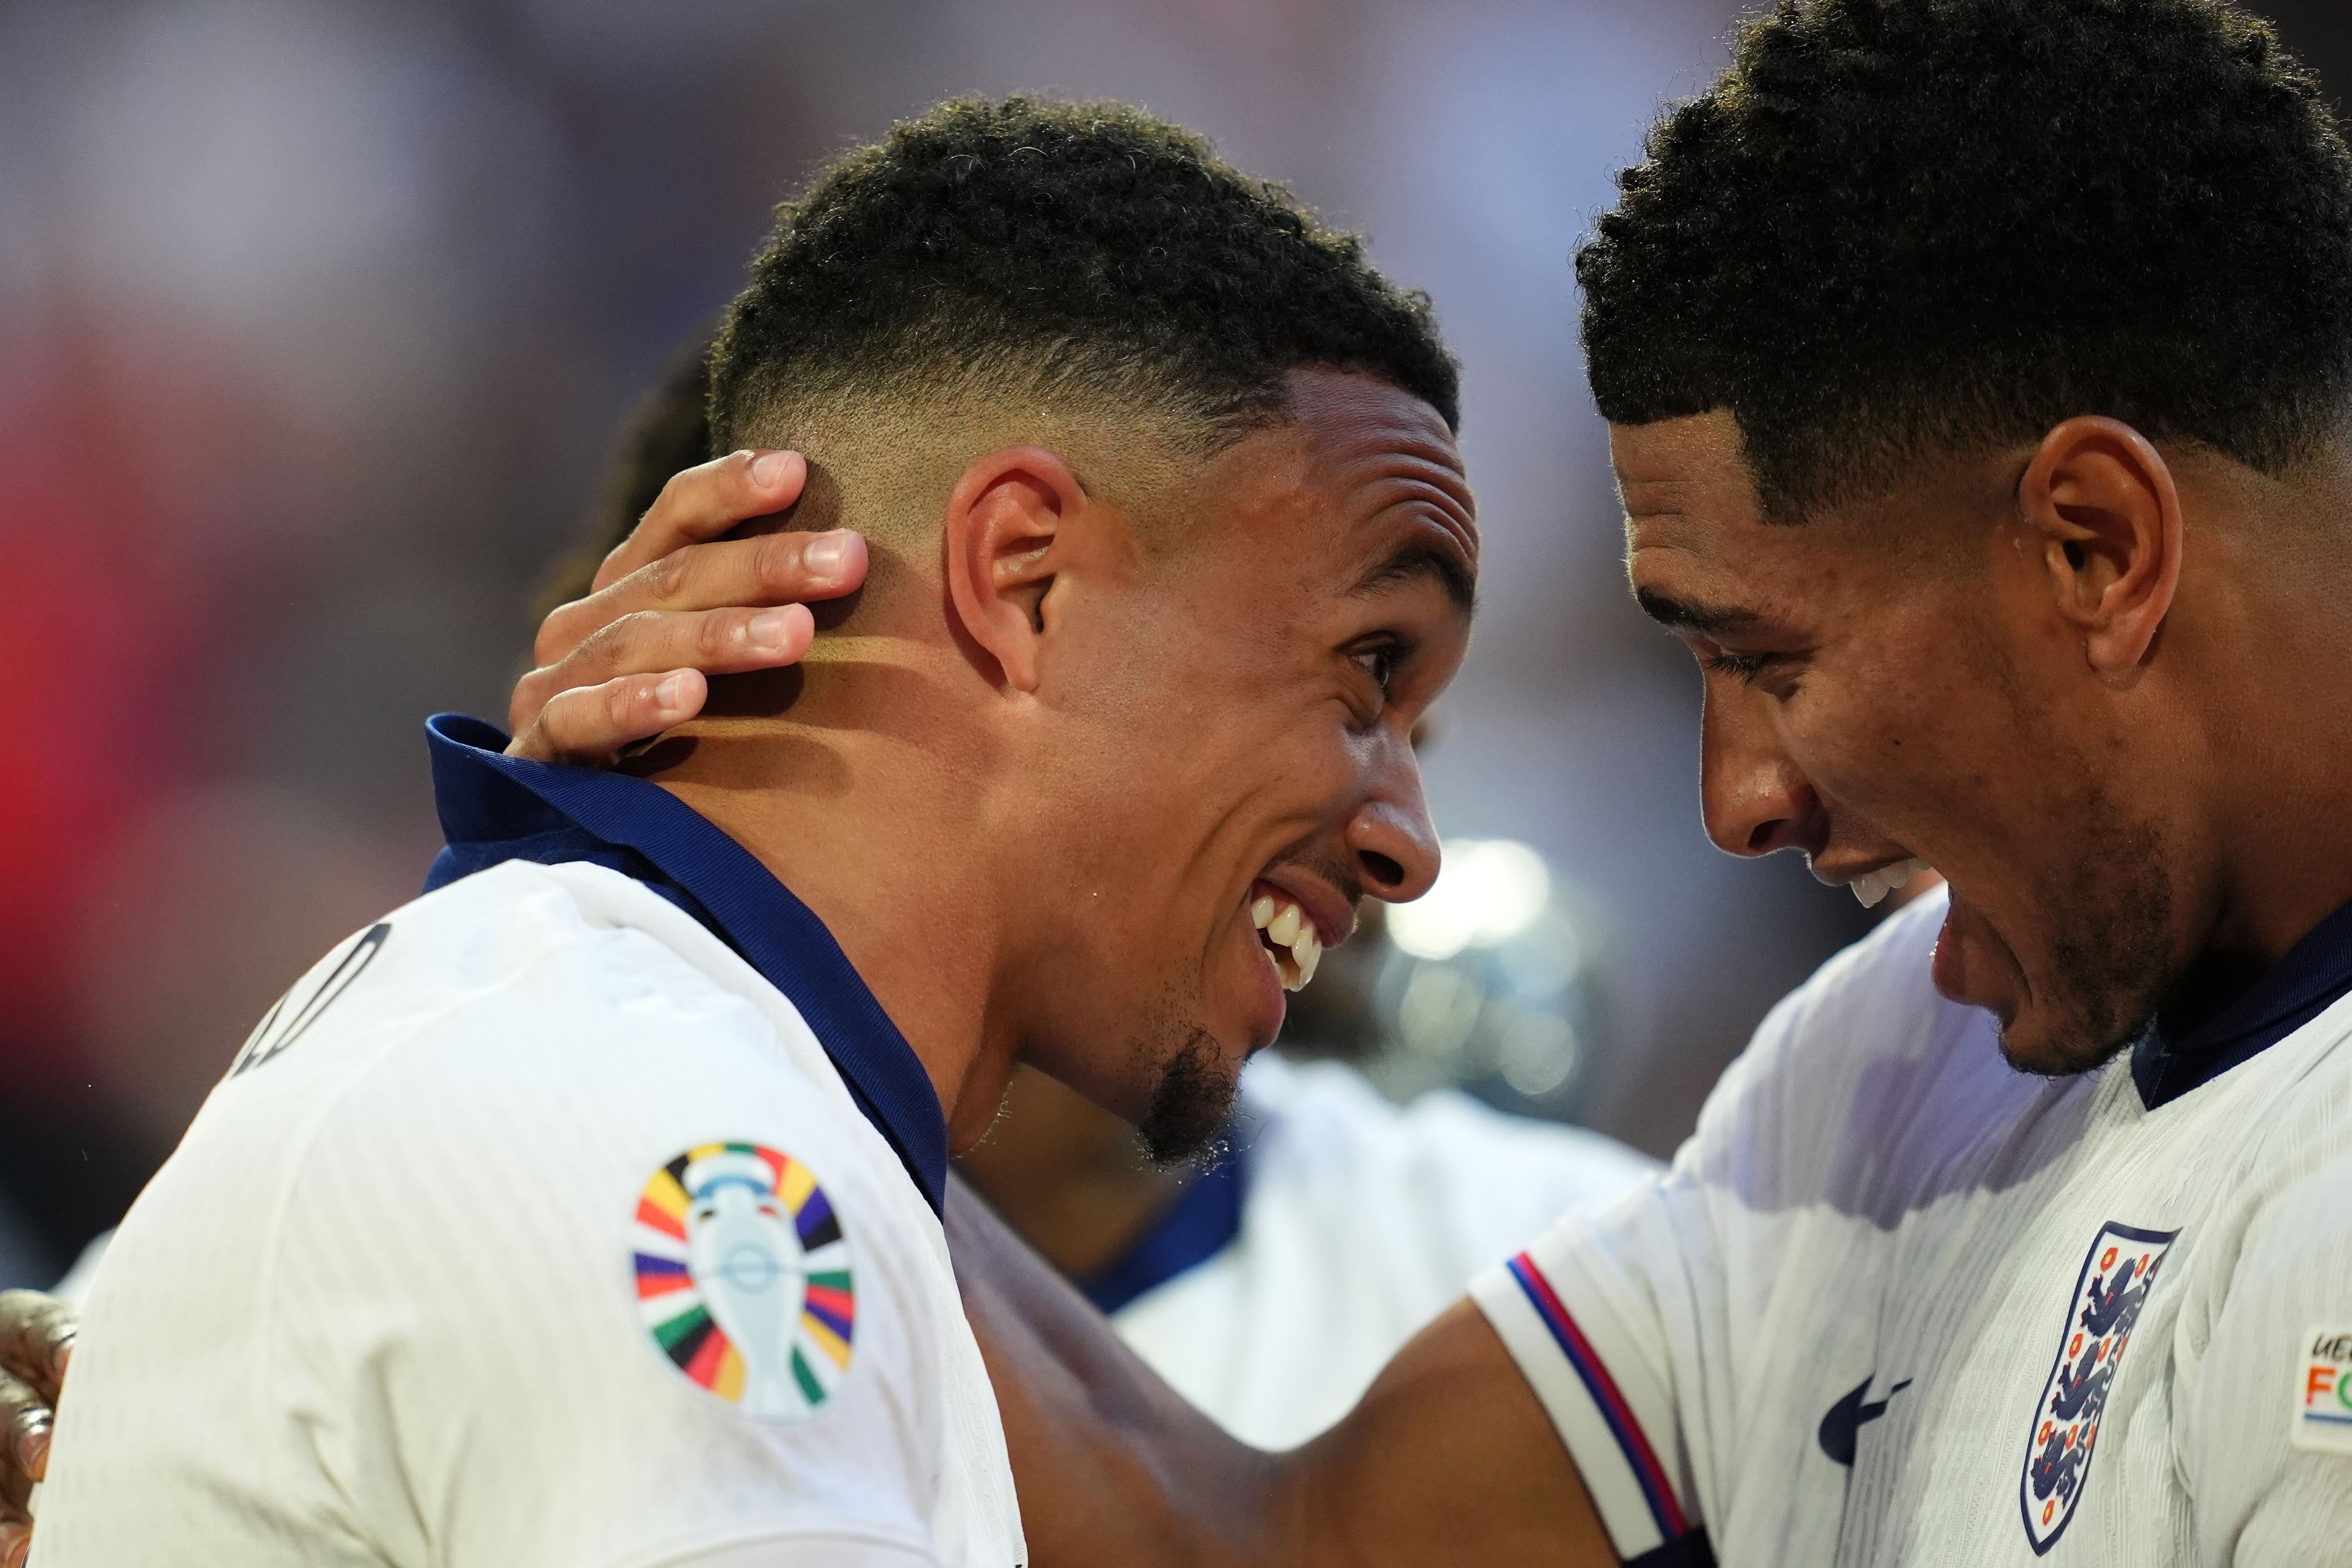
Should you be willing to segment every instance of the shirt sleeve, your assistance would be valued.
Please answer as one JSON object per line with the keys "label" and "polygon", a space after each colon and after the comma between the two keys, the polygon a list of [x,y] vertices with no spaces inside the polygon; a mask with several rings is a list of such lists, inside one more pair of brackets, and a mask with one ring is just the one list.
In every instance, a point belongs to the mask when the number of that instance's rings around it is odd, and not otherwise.
{"label": "shirt sleeve", "polygon": [[315,1133],[286,1206],[266,1292],[278,1400],[306,1430],[316,1461],[351,1506],[347,1527],[394,1563],[472,1568],[625,1568],[760,1563],[893,1568],[931,1562],[943,1464],[940,1304],[920,1201],[887,1188],[908,1179],[837,1095],[785,1063],[768,1021],[740,998],[644,981],[662,953],[562,952],[409,1039],[355,1081]]}
{"label": "shirt sleeve", "polygon": [[1673,1173],[1598,1216],[1570,1215],[1519,1255],[1473,1280],[1471,1295],[1526,1375],[1573,1459],[1621,1559],[1645,1568],[1691,1568],[1712,1562],[1699,1510],[1696,1462],[1704,1451],[1705,1382],[1676,1372],[1721,1352],[1720,1293],[1712,1287],[1704,1208]]}
{"label": "shirt sleeve", "polygon": [[[1526,1250],[1473,1281],[1471,1295],[1522,1370],[1567,1447],[1622,1560],[1643,1568],[1687,1568],[1714,1563],[1708,1532],[1724,1533],[1735,1494],[1811,1505],[1813,1489],[1843,1488],[1844,1469],[1810,1461],[1811,1426],[1796,1420],[1759,1347],[1813,1335],[1811,1361],[1833,1379],[1852,1355],[1864,1360],[1853,1379],[1868,1377],[1868,1352],[1827,1342],[1808,1270],[1834,1269],[1869,1222],[1820,1220],[1822,1214],[1863,1212],[1888,1167],[1874,1147],[1889,1130],[1864,1107],[1895,1076],[1942,1071],[1956,1031],[1982,1026],[1934,994],[1927,965],[1942,905],[1925,900],[1833,961],[1774,1009],[1716,1088],[1672,1167],[1605,1208],[1570,1212]],[[1999,1080],[2015,1079],[1988,1050]]]}
{"label": "shirt sleeve", "polygon": [[[2226,1292],[2203,1313],[2184,1312],[2177,1409],[2177,1458],[2193,1504],[2201,1563],[2232,1568],[2275,1568],[2344,1562],[2352,1531],[2352,1154],[2310,1163],[2252,1208],[2242,1237],[2203,1238],[2205,1245],[2239,1243],[2239,1262],[2227,1275]],[[2196,1355],[2200,1326],[2210,1334]]]}

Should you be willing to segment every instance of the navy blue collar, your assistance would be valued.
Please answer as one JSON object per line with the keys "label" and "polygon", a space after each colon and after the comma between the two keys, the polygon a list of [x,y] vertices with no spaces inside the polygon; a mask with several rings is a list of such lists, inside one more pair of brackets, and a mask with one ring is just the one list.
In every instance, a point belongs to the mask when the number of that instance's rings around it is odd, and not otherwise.
{"label": "navy blue collar", "polygon": [[2294,1033],[2352,989],[2352,904],[2346,904],[2305,935],[2286,954],[2221,1007],[2179,1026],[2160,1009],[2155,1026],[2134,1047],[2131,1070],[2144,1103],[2152,1110],[2202,1086]]}
{"label": "navy blue collar", "polygon": [[503,755],[508,737],[489,724],[461,715],[443,713],[426,723],[437,809],[447,842],[426,881],[427,891],[507,860],[598,863],[637,879],[702,922],[793,1004],[845,1079],[856,1104],[894,1149],[935,1211],[943,1208],[948,1163],[945,1117],[924,1066],[820,921],[755,858],[703,816],[656,784],[626,775],[533,762]]}
{"label": "navy blue collar", "polygon": [[1245,1154],[1239,1133],[1246,1124],[1239,1120],[1226,1129],[1231,1151],[1198,1171],[1166,1211],[1115,1260],[1076,1284],[1093,1304],[1107,1315],[1117,1311],[1146,1293],[1210,1259],[1239,1237],[1249,1184]]}

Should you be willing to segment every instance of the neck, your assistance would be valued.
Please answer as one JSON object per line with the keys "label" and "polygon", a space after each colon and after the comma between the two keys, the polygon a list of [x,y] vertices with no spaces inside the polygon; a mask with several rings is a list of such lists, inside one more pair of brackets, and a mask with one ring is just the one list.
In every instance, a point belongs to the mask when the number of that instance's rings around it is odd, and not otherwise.
{"label": "neck", "polygon": [[1015,1062],[1018,1031],[992,1005],[1007,960],[1007,918],[1016,896],[985,847],[1007,839],[990,817],[985,750],[958,717],[948,685],[959,673],[907,642],[843,638],[803,668],[715,682],[710,712],[675,731],[639,762],[646,774],[741,844],[819,917],[922,1062],[946,1116],[950,1149],[966,1149],[987,1130]]}
{"label": "neck", "polygon": [[2214,673],[2205,688],[2205,764],[2215,782],[2221,873],[2207,960],[2240,960],[2265,968],[2352,896],[2352,562],[2342,542],[2352,523],[2352,494],[2328,493],[2321,509],[2327,520],[2269,518],[2257,536],[2192,541],[2188,564],[2208,584],[2249,584],[2244,591],[2212,595],[2209,614],[2180,628],[2185,666]]}
{"label": "neck", "polygon": [[1084,1279],[1120,1259],[1165,1209],[1184,1182],[1178,1173],[1155,1167],[1143,1156],[1132,1128],[1034,1068],[1024,1068],[1013,1077],[995,1133],[963,1156],[961,1168],[1012,1226],[1065,1274]]}

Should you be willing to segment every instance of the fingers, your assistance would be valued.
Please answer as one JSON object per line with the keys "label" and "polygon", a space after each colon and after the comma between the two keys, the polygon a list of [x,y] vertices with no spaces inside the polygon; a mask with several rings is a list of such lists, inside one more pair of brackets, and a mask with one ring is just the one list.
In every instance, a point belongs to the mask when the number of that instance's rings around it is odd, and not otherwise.
{"label": "fingers", "polygon": [[12,1373],[47,1399],[53,1402],[62,1383],[79,1321],[79,1313],[70,1303],[38,1291],[21,1289],[0,1292],[0,1369]]}
{"label": "fingers", "polygon": [[689,668],[657,676],[623,677],[599,685],[562,689],[539,710],[530,724],[516,732],[507,750],[508,755],[593,767],[610,766],[622,748],[656,734],[698,713],[708,693],[702,674]]}
{"label": "fingers", "polygon": [[14,1375],[0,1372],[0,1408],[5,1411],[5,1420],[0,1420],[0,1505],[21,1516],[31,1486],[44,1479],[54,1415],[48,1400]]}
{"label": "fingers", "polygon": [[685,668],[717,675],[787,665],[803,657],[814,633],[814,616],[804,605],[790,604],[777,606],[692,611],[638,610],[604,625],[567,652],[523,676],[509,702],[509,731],[517,734],[529,726],[540,708],[558,692],[595,685],[624,676],[656,676]]}
{"label": "fingers", "polygon": [[[534,647],[534,663],[542,668],[558,664],[596,633],[625,616],[646,611],[702,611],[719,608],[782,605],[838,597],[857,588],[866,577],[867,553],[864,538],[846,530],[819,534],[781,533],[685,547],[552,612],[542,625]],[[640,666],[632,673],[655,673],[652,666]]]}
{"label": "fingers", "polygon": [[25,1568],[32,1538],[29,1501],[31,1488],[45,1478],[56,1405],[67,1368],[79,1316],[68,1303],[37,1292],[20,1290],[0,1293],[0,1568]]}
{"label": "fingers", "polygon": [[782,511],[798,500],[806,478],[806,462],[799,453],[740,450],[675,475],[629,537],[609,555],[597,573],[593,585],[600,590],[687,544],[714,539],[749,520]]}

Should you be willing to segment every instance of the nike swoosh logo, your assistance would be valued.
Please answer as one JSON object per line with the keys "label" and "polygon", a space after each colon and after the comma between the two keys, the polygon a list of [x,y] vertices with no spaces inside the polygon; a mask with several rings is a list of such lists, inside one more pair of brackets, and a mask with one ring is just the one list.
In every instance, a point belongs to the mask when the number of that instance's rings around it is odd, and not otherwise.
{"label": "nike swoosh logo", "polygon": [[1865,1404],[1864,1399],[1875,1376],[1874,1373],[1832,1405],[1822,1419],[1818,1429],[1818,1440],[1822,1452],[1835,1463],[1850,1468],[1855,1460],[1860,1426],[1884,1415],[1894,1395],[1911,1384],[1907,1378],[1892,1385],[1885,1399]]}

